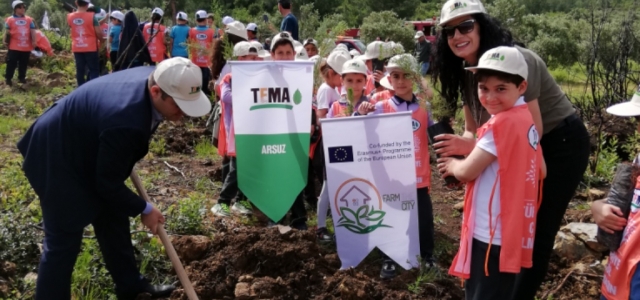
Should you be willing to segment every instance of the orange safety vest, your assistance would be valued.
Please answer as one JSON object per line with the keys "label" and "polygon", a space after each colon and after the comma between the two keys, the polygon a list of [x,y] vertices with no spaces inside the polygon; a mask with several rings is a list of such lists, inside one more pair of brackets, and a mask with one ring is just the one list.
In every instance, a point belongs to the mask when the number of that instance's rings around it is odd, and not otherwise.
{"label": "orange safety vest", "polygon": [[165,59],[165,55],[167,51],[166,46],[164,39],[166,30],[165,26],[157,23],[155,24],[155,28],[151,29],[151,23],[147,23],[143,28],[143,35],[146,42],[150,42],[149,41],[154,34],[154,32],[158,27],[160,31],[156,34],[151,43],[148,43],[148,47],[149,53],[153,62],[160,62]]}
{"label": "orange safety vest", "polygon": [[[431,172],[430,165],[430,155],[427,131],[428,121],[428,113],[422,108],[418,107],[418,109],[412,111],[412,118],[413,132],[416,173],[417,188],[430,187]],[[393,113],[397,112],[397,108],[393,104],[393,99],[382,100],[382,105],[383,113]]]}
{"label": "orange safety vest", "polygon": [[[601,291],[607,300],[625,300],[630,299],[630,286],[632,277],[636,270],[637,265],[640,261],[640,251],[638,251],[640,244],[640,236],[634,232],[640,223],[640,210],[632,206],[619,248],[616,252],[611,252],[608,263],[605,270],[604,277],[602,282]],[[640,175],[636,179],[635,189],[632,204],[636,205],[640,204]]]}
{"label": "orange safety vest", "polygon": [[[500,213],[496,218],[501,220],[501,249],[499,261],[499,271],[506,273],[519,273],[522,268],[530,268],[532,264],[532,255],[535,233],[536,217],[541,198],[541,175],[542,150],[539,144],[539,137],[531,114],[526,105],[520,105],[497,114],[493,117],[478,130],[479,139],[491,128],[497,149],[498,172],[489,201],[489,212],[490,212],[497,181],[500,180]],[[470,278],[470,271],[473,234],[475,226],[475,210],[473,205],[475,180],[467,183],[465,195],[463,223],[461,231],[460,246],[449,270],[449,274],[466,279]],[[495,231],[494,224],[489,224],[492,238]],[[485,273],[488,277],[488,269],[485,261]],[[490,243],[487,252],[492,248]]]}
{"label": "orange safety vest", "polygon": [[48,39],[44,34],[44,33],[39,30],[36,30],[36,44],[38,48],[49,56],[53,56],[54,55],[53,50],[50,43]]}
{"label": "orange safety vest", "polygon": [[8,24],[10,37],[9,48],[11,50],[27,52],[34,50],[30,27],[33,21],[30,17],[26,16],[17,18],[11,16],[6,19],[6,23]]}
{"label": "orange safety vest", "polygon": [[97,51],[98,42],[94,27],[94,13],[88,12],[74,12],[67,15],[67,21],[71,29],[72,45],[72,52],[93,52]]}
{"label": "orange safety vest", "polygon": [[391,99],[394,95],[393,91],[389,90],[385,90],[383,91],[374,93],[370,98],[370,102],[375,105],[379,101]]}
{"label": "orange safety vest", "polygon": [[373,76],[374,75],[367,75],[367,81],[365,87],[365,93],[366,95],[370,95],[371,93],[375,88],[375,80]]}
{"label": "orange safety vest", "polygon": [[211,56],[208,50],[211,46],[213,42],[214,31],[210,28],[203,31],[201,31],[194,27],[190,29],[189,34],[189,38],[192,42],[197,44],[197,46],[192,48],[191,55],[191,59],[194,64],[200,67],[208,67],[210,64],[210,60]]}

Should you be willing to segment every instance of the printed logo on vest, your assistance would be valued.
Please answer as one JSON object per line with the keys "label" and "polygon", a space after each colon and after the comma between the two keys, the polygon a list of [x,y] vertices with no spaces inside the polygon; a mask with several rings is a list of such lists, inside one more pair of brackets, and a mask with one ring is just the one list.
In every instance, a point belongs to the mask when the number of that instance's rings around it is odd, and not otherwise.
{"label": "printed logo on vest", "polygon": [[531,126],[528,131],[528,140],[531,147],[535,150],[537,150],[537,146],[539,143],[539,135],[535,126],[535,124]]}
{"label": "printed logo on vest", "polygon": [[151,35],[155,33],[156,29],[154,28],[148,27],[150,28],[147,28],[146,32]]}
{"label": "printed logo on vest", "polygon": [[200,33],[196,35],[196,38],[200,40],[206,40],[207,38],[207,34],[201,33]]}
{"label": "printed logo on vest", "polygon": [[418,130],[421,126],[420,122],[415,119],[412,119],[412,127],[414,132]]}
{"label": "printed logo on vest", "polygon": [[72,22],[73,24],[78,25],[82,25],[84,24],[84,20],[80,18],[76,18],[78,19],[74,19]]}
{"label": "printed logo on vest", "polygon": [[27,24],[27,21],[25,20],[18,20],[14,23],[19,26],[23,26]]}

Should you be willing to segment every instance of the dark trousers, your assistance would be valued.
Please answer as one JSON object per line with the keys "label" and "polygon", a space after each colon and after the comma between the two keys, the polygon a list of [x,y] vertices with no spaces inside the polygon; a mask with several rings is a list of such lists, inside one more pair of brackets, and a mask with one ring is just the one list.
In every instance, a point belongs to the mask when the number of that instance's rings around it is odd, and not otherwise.
{"label": "dark trousers", "polygon": [[[432,202],[430,196],[428,188],[417,188],[418,208],[418,216],[420,255],[423,263],[434,260],[433,254],[434,248],[434,222]],[[384,260],[390,258],[382,252],[380,252]]]}
{"label": "dark trousers", "polygon": [[110,57],[109,57],[111,65],[111,71],[114,72],[118,71],[118,68],[116,67],[116,63],[118,56],[118,51],[111,51],[110,53]]}
{"label": "dark trousers", "polygon": [[211,97],[211,92],[209,89],[209,82],[211,79],[211,73],[209,68],[207,67],[200,67],[202,72],[202,91],[208,96],[206,97]]}
{"label": "dark trousers", "polygon": [[6,69],[5,78],[7,83],[11,83],[13,77],[15,72],[16,68],[18,69],[18,81],[24,83],[26,79],[26,74],[29,58],[31,52],[25,51],[8,50],[6,58]]}
{"label": "dark trousers", "polygon": [[[36,292],[36,300],[47,299],[47,300],[70,299],[71,277],[78,254],[81,248],[84,226],[69,226],[70,221],[58,220],[43,206],[43,214],[45,234],[43,245],[44,252],[41,257],[38,273]],[[136,264],[130,232],[128,216],[114,210],[112,211],[104,210],[92,222],[95,232],[107,269],[115,282],[118,299],[134,299],[143,287],[143,281]],[[46,201],[52,199],[42,199]]]}
{"label": "dark trousers", "polygon": [[225,204],[230,205],[233,198],[236,198],[236,200],[243,200],[246,198],[238,188],[237,171],[237,162],[235,157],[230,157],[227,165],[225,165],[223,160],[223,165],[222,169],[224,181],[221,190],[218,201],[219,204]]}
{"label": "dark trousers", "polygon": [[107,65],[108,58],[107,58],[106,54],[102,55],[99,55],[99,76],[102,76],[108,74],[108,70]]}
{"label": "dark trousers", "polygon": [[543,191],[542,202],[538,212],[533,253],[533,268],[525,269],[517,276],[513,299],[524,300],[534,299],[536,293],[546,275],[555,237],[560,226],[569,202],[573,196],[579,183],[582,179],[588,163],[590,149],[589,136],[587,131],[581,120],[575,116],[570,116],[550,132],[543,136],[540,144],[542,148],[547,168],[547,176],[543,182]]}
{"label": "dark trousers", "polygon": [[[100,71],[98,51],[94,52],[83,52],[79,53],[74,51],[74,55],[76,64],[76,77],[78,86],[80,86],[85,83],[85,82],[99,77]],[[88,69],[88,77],[85,79],[86,69]]]}
{"label": "dark trousers", "polygon": [[[465,281],[465,300],[500,300],[517,299],[515,298],[510,298],[516,278],[516,274],[512,273],[501,273],[499,270],[500,251],[501,247],[496,245],[492,245],[487,259],[486,254],[489,244],[473,239],[472,246],[471,269],[470,278]],[[489,276],[486,276],[485,269],[485,263],[487,266]]]}

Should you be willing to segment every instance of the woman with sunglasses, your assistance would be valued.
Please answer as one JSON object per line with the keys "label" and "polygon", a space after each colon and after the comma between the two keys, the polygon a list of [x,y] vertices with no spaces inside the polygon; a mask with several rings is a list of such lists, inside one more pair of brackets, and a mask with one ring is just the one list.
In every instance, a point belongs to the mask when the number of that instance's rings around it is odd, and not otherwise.
{"label": "woman with sunglasses", "polygon": [[[589,137],[585,127],[572,105],[550,74],[543,60],[531,50],[516,46],[525,58],[528,68],[528,87],[524,95],[538,132],[542,132],[541,145],[549,173],[543,183],[543,196],[536,223],[532,268],[522,270],[518,276],[512,299],[533,299],[546,274],[554,240],[569,202],[582,178],[588,162],[589,154]],[[440,23],[442,29],[437,38],[433,68],[433,81],[440,81],[441,93],[450,107],[456,107],[458,99],[462,98],[465,121],[464,133],[460,136],[447,134],[436,136],[435,151],[442,156],[468,155],[475,145],[475,134],[477,129],[491,117],[480,104],[477,94],[477,86],[472,73],[465,71],[463,67],[476,66],[480,57],[488,50],[500,46],[512,46],[517,45],[513,40],[511,34],[486,13],[484,6],[477,0],[448,0],[442,9]]]}

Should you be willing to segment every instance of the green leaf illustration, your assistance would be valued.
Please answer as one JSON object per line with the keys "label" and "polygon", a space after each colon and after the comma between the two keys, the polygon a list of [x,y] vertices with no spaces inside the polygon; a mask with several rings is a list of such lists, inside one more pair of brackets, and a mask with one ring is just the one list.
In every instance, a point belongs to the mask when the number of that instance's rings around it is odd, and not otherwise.
{"label": "green leaf illustration", "polygon": [[354,222],[345,218],[343,217],[345,216],[341,217],[338,221],[339,224],[345,223],[349,224],[353,224]]}
{"label": "green leaf illustration", "polygon": [[357,214],[352,210],[347,207],[341,207],[340,210],[341,214],[343,217],[344,218],[352,223],[356,222],[358,219]]}
{"label": "green leaf illustration", "polygon": [[366,217],[369,211],[369,207],[366,205],[362,205],[357,211],[356,215],[357,215],[359,219],[364,218]]}
{"label": "green leaf illustration", "polygon": [[367,217],[366,216],[366,220],[373,222],[381,221],[386,214],[386,212],[379,210],[381,211],[371,211]]}
{"label": "green leaf illustration", "polygon": [[301,103],[302,99],[302,95],[298,88],[296,90],[293,96],[293,103],[297,105]]}
{"label": "green leaf illustration", "polygon": [[363,229],[355,225],[351,224],[341,224],[337,226],[339,227],[343,227],[352,232],[358,234],[364,234]]}

